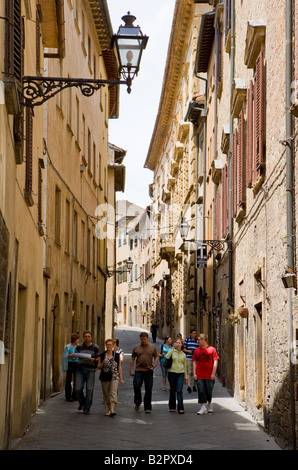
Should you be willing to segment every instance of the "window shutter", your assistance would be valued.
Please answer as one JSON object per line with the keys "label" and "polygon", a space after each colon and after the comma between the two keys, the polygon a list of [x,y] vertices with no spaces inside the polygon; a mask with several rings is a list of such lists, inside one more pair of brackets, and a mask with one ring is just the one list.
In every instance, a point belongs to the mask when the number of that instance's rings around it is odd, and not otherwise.
{"label": "window shutter", "polygon": [[237,181],[238,185],[237,198],[237,210],[243,207],[244,199],[244,144],[244,128],[245,124],[244,119],[244,114],[242,110],[239,117],[238,130],[238,134],[237,157]]}
{"label": "window shutter", "polygon": [[238,192],[237,183],[237,162],[238,134],[238,130],[236,129],[233,134],[232,151],[232,204],[232,209],[233,217],[237,216],[236,215],[237,209],[237,196]]}
{"label": "window shutter", "polygon": [[24,39],[23,22],[21,12],[21,0],[6,0],[6,15],[8,19],[6,23],[6,47],[5,52],[6,56],[5,61],[5,75],[12,76],[20,83],[21,83],[23,73],[23,55]]}
{"label": "window shutter", "polygon": [[227,38],[229,31],[231,27],[231,0],[225,0],[224,8],[225,20],[225,40],[226,42]]}
{"label": "window shutter", "polygon": [[221,238],[221,212],[220,203],[221,205],[220,195],[219,186],[216,186],[216,212],[215,217],[216,217],[215,221],[216,229],[216,238],[219,239]]}
{"label": "window shutter", "polygon": [[255,168],[257,172],[260,172],[265,162],[264,147],[264,131],[265,109],[265,105],[264,100],[265,96],[265,85],[264,81],[265,77],[264,70],[264,53],[262,50],[258,57],[256,62],[255,81]]}
{"label": "window shutter", "polygon": [[39,77],[41,74],[41,25],[41,20],[40,9],[36,7],[36,73]]}
{"label": "window shutter", "polygon": [[221,221],[222,229],[222,237],[225,238],[227,234],[228,209],[228,165],[226,164],[223,169],[222,176],[222,217]]}
{"label": "window shutter", "polygon": [[26,164],[25,187],[25,198],[28,205],[31,206],[34,204],[32,197],[32,169],[33,135],[33,110],[28,106],[26,109]]}
{"label": "window shutter", "polygon": [[252,175],[253,151],[253,83],[251,80],[250,86],[247,92],[247,121],[246,144],[246,184],[247,188],[251,188],[253,180]]}

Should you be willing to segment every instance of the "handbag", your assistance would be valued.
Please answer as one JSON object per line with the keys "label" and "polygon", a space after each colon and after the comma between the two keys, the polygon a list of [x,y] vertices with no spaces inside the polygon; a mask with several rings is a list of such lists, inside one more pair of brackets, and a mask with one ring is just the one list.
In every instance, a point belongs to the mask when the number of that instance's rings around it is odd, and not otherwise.
{"label": "handbag", "polygon": [[110,369],[106,370],[106,371],[102,369],[99,377],[99,381],[100,380],[104,382],[113,380],[112,379],[112,370]]}
{"label": "handbag", "polygon": [[163,367],[167,369],[171,368],[173,360],[171,355],[171,357],[167,359],[166,358],[164,365],[163,363]]}

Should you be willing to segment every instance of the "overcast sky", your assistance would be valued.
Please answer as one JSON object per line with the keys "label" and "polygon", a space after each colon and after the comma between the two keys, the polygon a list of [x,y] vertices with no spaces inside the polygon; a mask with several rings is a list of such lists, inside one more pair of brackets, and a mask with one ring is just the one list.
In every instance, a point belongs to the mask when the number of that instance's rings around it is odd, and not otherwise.
{"label": "overcast sky", "polygon": [[126,199],[144,208],[151,203],[148,192],[148,186],[153,180],[153,172],[143,167],[146,159],[158,110],[165,65],[175,4],[175,0],[107,0],[114,32],[117,33],[119,26],[124,23],[120,18],[129,12],[137,18],[134,24],[139,25],[144,35],[150,36],[147,45],[143,53],[139,74],[133,81],[131,95],[127,94],[126,87],[121,84],[120,91],[120,108],[119,119],[109,121],[109,141],[115,145],[126,150],[127,154],[123,162],[126,167],[126,180],[125,193],[117,193],[117,199]]}

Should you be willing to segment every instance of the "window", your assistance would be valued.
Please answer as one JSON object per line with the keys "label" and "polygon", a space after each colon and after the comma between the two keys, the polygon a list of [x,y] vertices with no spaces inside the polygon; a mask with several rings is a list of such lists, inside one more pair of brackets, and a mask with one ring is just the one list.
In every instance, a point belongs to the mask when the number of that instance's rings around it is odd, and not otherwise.
{"label": "window", "polygon": [[101,155],[99,152],[98,161],[98,184],[101,188]]}
{"label": "window", "polygon": [[6,47],[5,54],[5,74],[8,76],[12,76],[21,83],[23,72],[23,64],[24,58],[23,54],[24,42],[24,26],[22,18],[21,4],[21,0],[6,0],[6,16],[8,19],[6,23],[6,39],[5,43]]}
{"label": "window", "polygon": [[44,163],[42,159],[39,159],[38,168],[38,226],[39,234],[42,236],[44,234],[42,226],[42,168],[44,168]]}
{"label": "window", "polygon": [[81,224],[81,244],[80,242],[81,250],[81,260],[82,266],[86,266],[85,253],[85,223],[82,219]]}
{"label": "window", "polygon": [[91,171],[91,162],[92,158],[91,153],[91,133],[89,128],[88,130],[88,143],[87,141],[88,149],[87,148],[88,156],[88,169],[90,173]]}
{"label": "window", "polygon": [[80,105],[78,97],[76,97],[76,114],[75,131],[75,138],[77,143],[79,144],[80,128]]}
{"label": "window", "polygon": [[67,199],[66,201],[65,210],[65,250],[68,254],[70,251],[70,203]]}
{"label": "window", "polygon": [[26,107],[26,161],[25,184],[25,190],[24,194],[26,202],[29,207],[34,205],[32,194],[32,176],[33,154],[33,150],[32,146],[33,142],[33,111],[30,107]]}
{"label": "window", "polygon": [[224,0],[224,6],[225,24],[225,42],[227,39],[228,35],[231,28],[231,0]]}
{"label": "window", "polygon": [[61,241],[61,191],[56,185],[55,194],[55,242],[60,245]]}
{"label": "window", "polygon": [[91,68],[92,61],[91,58],[91,40],[89,34],[88,36],[88,60],[89,68]]}
{"label": "window", "polygon": [[[72,124],[72,88],[68,88],[67,95],[68,93],[67,110],[67,124],[71,130]],[[68,78],[70,78],[69,75]]]}
{"label": "window", "polygon": [[252,187],[264,173],[265,169],[265,73],[264,52],[261,51],[256,61],[254,78],[251,82],[247,94],[247,116],[246,163],[246,183],[247,187]]}
{"label": "window", "polygon": [[96,241],[94,235],[92,238],[92,268],[93,276],[96,277]]}
{"label": "window", "polygon": [[87,271],[90,275],[90,266],[91,244],[91,233],[90,228],[88,228],[87,233]]}
{"label": "window", "polygon": [[39,12],[40,11],[38,7],[36,10],[36,73],[37,75],[41,75],[41,63],[40,59],[41,49],[41,33],[40,28],[41,20]]}
{"label": "window", "polygon": [[94,141],[93,143],[93,177],[95,181],[96,178],[96,145]]}
{"label": "window", "polygon": [[222,197],[221,201],[222,207],[222,217],[221,221],[222,227],[222,236],[224,239],[227,235],[228,231],[228,214],[229,200],[228,196],[229,192],[228,193],[229,181],[229,174],[228,163],[224,166],[222,174]]}
{"label": "window", "polygon": [[97,62],[96,61],[96,57],[94,54],[93,59],[93,79],[96,79],[97,76],[96,71]]}
{"label": "window", "polygon": [[76,261],[77,259],[78,239],[78,215],[76,211],[74,211],[73,224],[73,257]]}
{"label": "window", "polygon": [[83,125],[82,132],[82,140],[83,144],[82,147],[83,153],[83,157],[86,158],[86,145],[85,141],[86,131],[86,123],[85,116],[83,113],[82,118]]}
{"label": "window", "polygon": [[[233,136],[232,151],[233,173],[233,217],[237,217],[239,215],[239,211],[245,207],[245,144],[244,146],[245,138],[245,126],[244,113],[245,112],[241,111],[238,120],[238,126],[235,130]],[[240,222],[240,219],[237,220]]]}

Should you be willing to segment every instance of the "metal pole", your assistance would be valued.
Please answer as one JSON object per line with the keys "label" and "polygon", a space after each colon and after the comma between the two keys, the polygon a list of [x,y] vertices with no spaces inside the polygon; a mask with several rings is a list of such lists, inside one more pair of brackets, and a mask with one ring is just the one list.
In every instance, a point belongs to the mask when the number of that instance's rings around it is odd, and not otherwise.
{"label": "metal pole", "polygon": [[[286,41],[285,45],[286,49],[286,133],[286,180],[287,212],[287,263],[289,268],[294,269],[293,238],[293,157],[292,134],[292,118],[290,112],[291,103],[292,65],[292,0],[286,0]],[[289,287],[288,294],[288,343],[289,365],[290,404],[291,422],[292,440],[293,450],[296,450],[296,426],[295,407],[294,366],[292,362],[293,328],[292,293],[292,289]]]}

